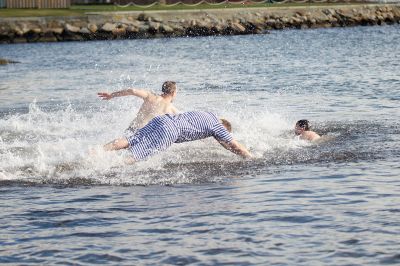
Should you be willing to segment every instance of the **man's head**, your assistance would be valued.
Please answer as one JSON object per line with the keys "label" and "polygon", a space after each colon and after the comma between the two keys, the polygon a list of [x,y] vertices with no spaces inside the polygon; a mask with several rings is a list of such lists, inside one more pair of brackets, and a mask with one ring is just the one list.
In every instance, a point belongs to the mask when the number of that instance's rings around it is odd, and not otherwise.
{"label": "man's head", "polygon": [[309,131],[310,129],[310,124],[308,120],[302,119],[304,120],[301,120],[297,121],[297,122],[295,126],[295,134],[298,135],[302,134],[305,131]]}
{"label": "man's head", "polygon": [[220,119],[223,126],[230,132],[232,132],[232,127],[230,122],[225,119],[221,119],[223,118]]}
{"label": "man's head", "polygon": [[163,83],[162,87],[162,91],[163,95],[171,96],[175,97],[177,89],[176,82],[172,81],[167,81]]}

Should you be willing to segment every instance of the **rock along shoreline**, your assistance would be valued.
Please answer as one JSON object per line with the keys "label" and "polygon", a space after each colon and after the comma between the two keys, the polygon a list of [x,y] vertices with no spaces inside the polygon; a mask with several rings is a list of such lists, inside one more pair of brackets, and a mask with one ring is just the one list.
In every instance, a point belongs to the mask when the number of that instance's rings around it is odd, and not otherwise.
{"label": "rock along shoreline", "polygon": [[301,29],[339,27],[365,25],[383,25],[400,23],[400,4],[371,4],[361,5],[352,5],[288,7],[226,9],[161,11],[137,11],[98,13],[88,13],[84,16],[78,17],[38,17],[16,18],[0,18],[0,44],[37,42],[79,41],[150,38],[197,36],[253,34],[265,33],[271,30],[277,30],[289,28]]}

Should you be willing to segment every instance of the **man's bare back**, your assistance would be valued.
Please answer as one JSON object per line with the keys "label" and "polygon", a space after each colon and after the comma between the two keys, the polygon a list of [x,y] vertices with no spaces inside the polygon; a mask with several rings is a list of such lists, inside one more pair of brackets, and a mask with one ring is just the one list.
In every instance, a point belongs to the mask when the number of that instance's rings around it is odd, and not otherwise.
{"label": "man's bare back", "polygon": [[175,98],[177,93],[176,84],[173,82],[168,81],[163,84],[162,91],[162,95],[157,95],[153,93],[148,90],[131,88],[129,89],[111,93],[106,93],[102,92],[97,95],[104,100],[109,100],[115,97],[126,96],[135,96],[143,99],[143,103],[140,108],[136,116],[129,126],[129,129],[134,131],[141,128],[145,125],[152,119],[156,116],[166,114],[177,114],[178,110],[173,106],[172,102]]}
{"label": "man's bare back", "polygon": [[[178,110],[173,106],[172,102],[175,98],[177,92],[176,83],[171,81],[165,81],[162,86],[162,95],[157,95],[153,93],[148,90],[140,89],[135,89],[133,88],[116,92],[111,93],[103,93],[105,92],[98,93],[98,96],[104,100],[109,100],[115,97],[126,96],[135,96],[143,99],[143,103],[140,108],[136,116],[127,129],[132,133],[146,125],[150,120],[159,115],[170,114],[177,114]],[[105,145],[104,148],[107,150],[116,150],[128,147],[128,143],[126,139],[122,137],[111,142]]]}
{"label": "man's bare back", "polygon": [[129,126],[130,130],[134,131],[141,128],[147,124],[150,120],[157,116],[165,114],[177,114],[178,110],[174,107],[170,98],[163,95],[156,95],[150,92],[147,97],[143,99],[144,101],[139,110],[135,118]]}

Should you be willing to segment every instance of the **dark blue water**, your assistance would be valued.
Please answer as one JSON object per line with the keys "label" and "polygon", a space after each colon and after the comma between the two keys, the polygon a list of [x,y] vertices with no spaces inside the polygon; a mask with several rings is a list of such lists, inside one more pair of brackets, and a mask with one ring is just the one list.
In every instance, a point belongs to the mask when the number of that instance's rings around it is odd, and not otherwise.
{"label": "dark blue water", "polygon": [[[220,265],[361,265],[400,264],[400,151],[400,110],[400,26],[383,26],[272,32],[268,35],[42,44],[1,45],[0,57],[15,60],[21,63],[0,67],[0,264],[79,265],[100,264],[123,265]],[[128,152],[105,153],[98,147],[121,134],[138,111],[141,101],[130,96],[101,102],[95,94],[100,91],[114,91],[130,86],[148,88],[158,92],[164,80],[176,80],[180,89],[175,104],[181,110],[206,110],[215,112],[232,121],[235,137],[252,151],[256,158],[251,161],[243,161],[223,149],[212,140],[181,144],[144,162],[127,167],[122,161]],[[326,138],[325,143],[313,144],[293,138],[294,122],[304,118],[310,119],[314,129]],[[87,151],[97,149],[94,155]]]}

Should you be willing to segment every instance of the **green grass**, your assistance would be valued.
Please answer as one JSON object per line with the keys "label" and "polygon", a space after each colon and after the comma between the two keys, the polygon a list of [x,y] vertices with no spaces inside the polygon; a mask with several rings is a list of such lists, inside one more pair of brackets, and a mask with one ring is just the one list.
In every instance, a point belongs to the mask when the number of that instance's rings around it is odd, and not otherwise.
{"label": "green grass", "polygon": [[[280,4],[265,3],[261,4],[233,4],[215,5],[203,4],[195,6],[180,5],[172,6],[167,6],[158,4],[148,8],[137,7],[133,6],[124,7],[120,7],[112,5],[76,5],[72,6],[68,9],[0,9],[0,17],[31,17],[54,16],[84,16],[86,12],[104,12],[127,11],[175,10],[182,10],[205,9],[213,9],[236,8],[260,8],[271,7],[269,8],[278,7],[293,7],[316,6],[331,6],[338,5],[338,3],[290,3]],[[353,4],[363,4],[361,3],[350,3]]]}

